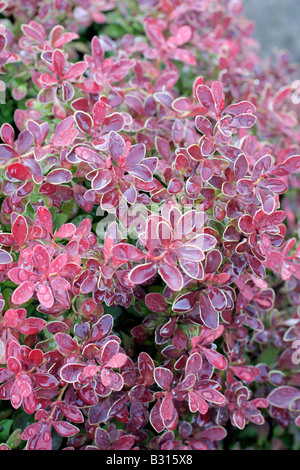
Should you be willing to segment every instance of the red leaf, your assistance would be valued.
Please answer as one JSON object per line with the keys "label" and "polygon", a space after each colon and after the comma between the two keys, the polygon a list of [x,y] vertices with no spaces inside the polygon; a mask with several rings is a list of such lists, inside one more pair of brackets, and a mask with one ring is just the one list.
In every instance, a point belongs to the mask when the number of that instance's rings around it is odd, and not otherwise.
{"label": "red leaf", "polygon": [[163,280],[164,280],[171,290],[175,291],[179,291],[182,289],[183,285],[183,278],[181,273],[177,267],[173,266],[172,266],[167,263],[160,263],[158,271]]}
{"label": "red leaf", "polygon": [[90,115],[89,114],[82,111],[77,111],[74,116],[75,118],[76,123],[80,130],[85,133],[90,133],[93,126],[93,121]]}
{"label": "red leaf", "polygon": [[61,238],[61,239],[65,238],[69,238],[76,233],[76,226],[72,223],[68,223],[63,225],[58,229],[59,230],[55,232],[54,237]]}
{"label": "red leaf", "polygon": [[94,342],[100,340],[106,336],[111,332],[113,325],[113,319],[111,315],[107,314],[107,315],[102,316],[99,321],[95,324],[93,326],[90,338],[90,340]]}
{"label": "red leaf", "polygon": [[16,151],[10,146],[6,144],[0,144],[0,165],[6,165],[9,161],[10,160],[14,158],[19,158],[19,155],[17,151]]}
{"label": "red leaf", "polygon": [[40,318],[32,317],[31,318],[25,319],[19,323],[18,328],[19,332],[25,335],[31,335],[36,334],[43,330],[45,327],[47,323],[46,321]]}
{"label": "red leaf", "polygon": [[193,374],[197,375],[199,372],[202,366],[202,358],[200,354],[196,352],[196,353],[191,354],[187,361],[186,366],[185,374],[188,376],[189,374]]}
{"label": "red leaf", "polygon": [[169,390],[171,387],[173,379],[173,374],[169,369],[162,367],[156,367],[154,373],[154,377],[157,384],[164,390]]}
{"label": "red leaf", "polygon": [[[99,100],[99,101],[96,102],[93,107],[93,115],[95,128],[97,129],[101,126],[105,119],[107,112],[107,108],[105,103]],[[114,129],[109,129],[112,130],[116,130]]]}
{"label": "red leaf", "polygon": [[113,390],[118,391],[122,390],[124,383],[124,381],[121,375],[115,372],[105,368],[101,370],[101,380],[103,385],[112,389]]}
{"label": "red leaf", "polygon": [[61,354],[67,355],[71,354],[71,353],[79,350],[79,347],[77,343],[72,337],[67,334],[63,333],[56,333],[54,337],[56,342],[58,346],[58,350],[62,353]]}
{"label": "red leaf", "polygon": [[8,370],[12,372],[16,375],[20,373],[22,369],[22,367],[20,361],[14,357],[8,357],[7,362],[7,366]]}
{"label": "red leaf", "polygon": [[156,312],[164,312],[168,309],[168,305],[164,298],[161,294],[155,293],[148,293],[145,298],[145,302],[147,306],[151,311]]}
{"label": "red leaf", "polygon": [[10,309],[6,311],[4,316],[5,320],[5,325],[10,328],[15,328],[19,323],[19,316],[16,310],[12,309]]}
{"label": "red leaf", "polygon": [[32,391],[31,394],[25,397],[23,397],[23,401],[22,404],[24,409],[27,414],[32,414],[36,411],[38,404],[38,402],[37,397],[35,391]]}
{"label": "red leaf", "polygon": [[245,418],[242,413],[240,409],[238,409],[234,411],[232,419],[234,425],[238,428],[242,430],[243,429],[244,429],[246,422]]}
{"label": "red leaf", "polygon": [[73,364],[67,364],[62,367],[60,371],[60,375],[62,379],[63,380],[69,383],[73,383],[77,381],[78,377],[85,367],[85,365],[83,364],[71,363]]}
{"label": "red leaf", "polygon": [[40,366],[43,362],[44,358],[44,356],[41,350],[37,349],[33,349],[29,354],[29,360],[32,361],[30,362],[36,366]]}
{"label": "red leaf", "polygon": [[73,422],[80,423],[84,422],[84,418],[82,413],[80,410],[77,406],[63,403],[61,403],[60,406],[62,412],[66,418]]}
{"label": "red leaf", "polygon": [[241,102],[229,105],[223,111],[223,113],[231,114],[235,115],[246,114],[252,114],[254,113],[256,109],[255,105],[248,101],[241,101]]}
{"label": "red leaf", "polygon": [[66,266],[68,261],[68,257],[66,253],[61,253],[52,261],[50,265],[49,272],[51,274],[58,273],[63,270]]}
{"label": "red leaf", "polygon": [[48,73],[44,73],[40,76],[39,80],[42,85],[46,87],[50,87],[56,84],[57,83],[57,79]]}
{"label": "red leaf", "polygon": [[168,394],[167,392],[162,401],[160,409],[160,414],[162,418],[164,421],[168,421],[172,419],[174,412],[175,406],[174,408],[173,399],[172,393],[169,392]]}
{"label": "red leaf", "polygon": [[214,350],[205,348],[203,347],[202,349],[203,353],[209,362],[216,368],[220,370],[224,370],[227,369],[228,365],[226,358],[218,352]]}
{"label": "red leaf", "polygon": [[64,54],[61,50],[57,49],[53,52],[52,59],[52,60],[55,71],[59,77],[62,77],[63,74],[66,61],[65,55]]}
{"label": "red leaf", "polygon": [[203,398],[207,401],[220,405],[224,404],[226,401],[225,397],[219,392],[216,390],[212,388],[206,388],[208,389],[200,390],[198,392],[202,398]]}
{"label": "red leaf", "polygon": [[112,131],[118,132],[122,130],[124,126],[125,122],[123,116],[119,113],[114,113],[109,116],[106,117],[102,125],[102,132],[105,133]]}
{"label": "red leaf", "polygon": [[84,73],[87,67],[87,63],[83,61],[81,61],[74,64],[72,64],[68,71],[64,74],[64,79],[67,80],[71,80],[78,77]]}
{"label": "red leaf", "polygon": [[1,137],[4,142],[8,145],[12,147],[14,146],[15,135],[13,127],[9,124],[8,123],[4,123],[1,127]]}
{"label": "red leaf", "polygon": [[124,435],[126,436],[121,436],[120,438],[116,440],[114,444],[110,445],[109,449],[112,450],[130,450],[134,444],[136,439],[136,437],[132,435]]}
{"label": "red leaf", "polygon": [[57,386],[58,385],[58,381],[54,376],[49,373],[43,372],[39,372],[37,373],[31,374],[35,381],[38,386],[44,388],[52,388]]}
{"label": "red leaf", "polygon": [[120,353],[116,353],[105,365],[105,367],[114,368],[119,368],[123,366],[126,362],[128,358],[127,358],[126,354]]}
{"label": "red leaf", "polygon": [[103,365],[104,363],[106,368],[108,361],[110,361],[119,351],[119,342],[115,340],[109,340],[103,347],[101,353],[101,358]]}
{"label": "red leaf", "polygon": [[211,90],[208,86],[204,85],[199,85],[196,90],[196,94],[199,101],[202,106],[214,114],[217,114],[216,108],[216,104]]}
{"label": "red leaf", "polygon": [[135,284],[141,284],[145,282],[156,274],[157,268],[156,264],[151,263],[147,263],[133,268],[129,275],[129,280]]}
{"label": "red leaf", "polygon": [[135,63],[135,61],[130,59],[121,59],[113,65],[109,73],[109,80],[112,82],[119,81],[125,77],[128,73],[130,69],[134,67]]}
{"label": "red leaf", "polygon": [[160,403],[158,400],[153,407],[152,407],[150,415],[150,421],[155,430],[159,433],[163,431],[165,427],[160,414]]}
{"label": "red leaf", "polygon": [[53,184],[61,184],[70,182],[72,179],[72,173],[70,170],[64,169],[55,169],[48,173],[46,177],[48,183]]}
{"label": "red leaf", "polygon": [[44,228],[52,235],[53,235],[53,231],[52,218],[51,214],[47,208],[43,206],[42,206],[38,208],[37,212],[37,216],[35,220],[35,225],[39,224],[40,225]]}
{"label": "red leaf", "polygon": [[79,428],[78,428],[70,423],[63,421],[52,421],[52,424],[58,434],[64,437],[70,437],[75,435],[79,432]]}

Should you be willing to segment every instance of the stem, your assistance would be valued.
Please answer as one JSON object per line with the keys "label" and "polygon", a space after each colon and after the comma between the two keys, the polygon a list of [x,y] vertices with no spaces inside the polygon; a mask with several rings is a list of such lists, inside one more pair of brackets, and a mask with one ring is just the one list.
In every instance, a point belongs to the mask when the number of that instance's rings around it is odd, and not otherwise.
{"label": "stem", "polygon": [[68,384],[66,384],[62,389],[59,394],[55,403],[49,415],[48,420],[51,420],[53,417],[55,411],[58,405],[57,401],[58,402],[62,401],[62,398],[64,393],[68,386]]}

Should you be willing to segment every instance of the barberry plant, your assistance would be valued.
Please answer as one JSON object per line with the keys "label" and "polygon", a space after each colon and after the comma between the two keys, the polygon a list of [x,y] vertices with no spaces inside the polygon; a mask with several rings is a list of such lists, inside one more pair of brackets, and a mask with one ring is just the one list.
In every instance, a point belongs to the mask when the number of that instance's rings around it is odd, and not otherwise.
{"label": "barberry plant", "polygon": [[266,62],[258,54],[252,23],[243,17],[241,0],[121,0],[5,1],[0,2],[0,90],[5,90],[6,104],[1,106],[0,185],[0,449],[51,450],[209,450],[250,448],[289,449],[299,445],[300,405],[300,372],[294,346],[300,339],[300,313],[299,174],[300,170],[299,107],[292,102],[294,68],[284,51]]}

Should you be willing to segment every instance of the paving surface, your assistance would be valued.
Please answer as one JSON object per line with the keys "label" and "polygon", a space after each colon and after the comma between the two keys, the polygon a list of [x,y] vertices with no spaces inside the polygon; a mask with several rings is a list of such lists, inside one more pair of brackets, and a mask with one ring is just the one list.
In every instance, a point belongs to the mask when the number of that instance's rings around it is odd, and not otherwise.
{"label": "paving surface", "polygon": [[255,37],[259,40],[261,47],[261,55],[264,57],[270,54],[273,48],[283,49],[288,50],[292,57],[293,61],[300,63],[300,0],[244,0],[244,14],[250,19],[255,21],[256,25]]}

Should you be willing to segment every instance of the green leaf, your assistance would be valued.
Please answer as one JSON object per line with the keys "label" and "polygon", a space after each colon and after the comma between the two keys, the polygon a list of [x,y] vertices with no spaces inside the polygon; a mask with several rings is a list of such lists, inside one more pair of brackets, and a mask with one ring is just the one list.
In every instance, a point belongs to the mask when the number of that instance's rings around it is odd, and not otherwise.
{"label": "green leaf", "polygon": [[16,429],[11,435],[8,439],[6,443],[10,448],[12,450],[16,448],[20,445],[21,441],[21,436],[22,432],[21,429]]}
{"label": "green leaf", "polygon": [[261,363],[265,364],[269,366],[272,366],[276,364],[278,357],[279,353],[280,355],[280,350],[277,348],[273,347],[265,350],[260,354],[257,360],[257,363]]}
{"label": "green leaf", "polygon": [[10,429],[14,421],[11,419],[5,419],[1,421],[0,422],[0,442],[4,442],[7,440],[10,433]]}

